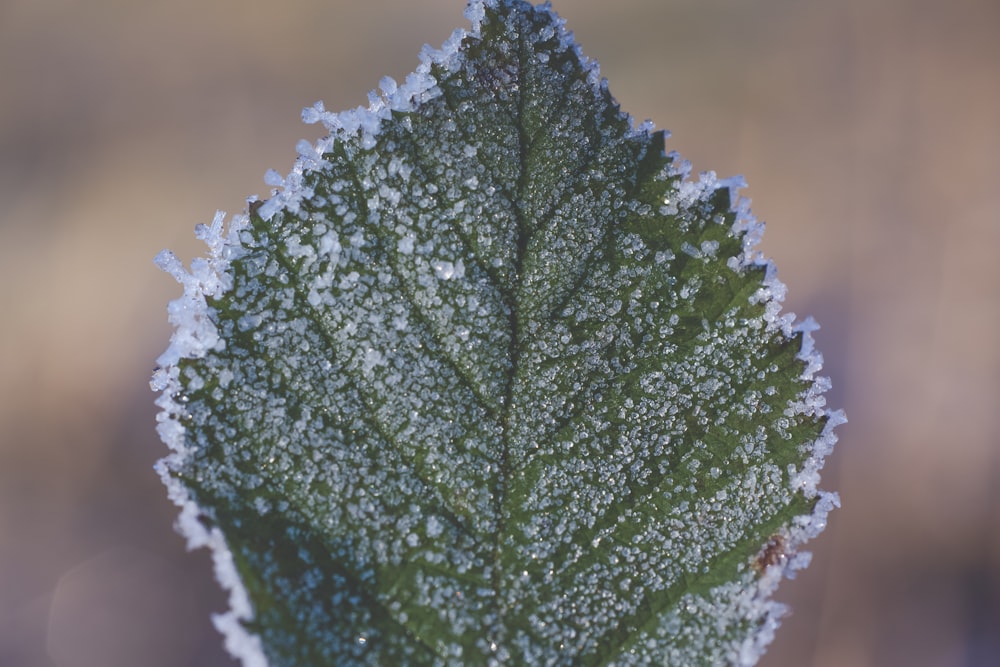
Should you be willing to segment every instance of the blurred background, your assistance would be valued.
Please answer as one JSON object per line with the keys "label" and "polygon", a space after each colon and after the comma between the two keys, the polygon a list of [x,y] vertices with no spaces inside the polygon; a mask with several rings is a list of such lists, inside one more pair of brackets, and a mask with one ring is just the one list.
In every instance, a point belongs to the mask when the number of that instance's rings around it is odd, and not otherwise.
{"label": "blurred background", "polygon": [[[607,77],[624,110],[674,132],[669,144],[701,169],[746,176],[755,214],[769,224],[763,245],[789,287],[788,310],[819,319],[818,343],[835,386],[828,399],[850,416],[822,486],[840,491],[844,505],[812,548],[815,564],[779,592],[793,608],[763,664],[769,666],[856,667],[898,665],[975,667],[1000,664],[1000,86],[1000,4],[993,0],[557,0],[556,6]],[[238,213],[251,193],[266,196],[265,169],[289,170],[298,138],[318,139],[321,129],[299,123],[299,110],[321,98],[331,110],[358,106],[384,74],[400,80],[415,67],[422,43],[440,44],[463,21],[463,0],[286,1],[253,7],[235,0],[0,0],[0,665],[7,667],[234,667],[207,618],[224,607],[205,552],[187,554],[171,527],[176,515],[151,467],[166,451],[155,435],[149,375],[170,334],[164,307],[181,289],[151,263],[158,250],[169,246],[187,261],[204,253],[191,231],[220,209]]]}

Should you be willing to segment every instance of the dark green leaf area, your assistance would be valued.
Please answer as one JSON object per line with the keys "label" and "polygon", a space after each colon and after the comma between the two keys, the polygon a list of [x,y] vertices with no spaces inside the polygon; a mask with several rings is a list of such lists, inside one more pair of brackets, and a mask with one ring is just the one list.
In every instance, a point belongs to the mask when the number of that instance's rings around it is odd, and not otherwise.
{"label": "dark green leaf area", "polygon": [[252,624],[273,665],[424,664],[700,664],[714,655],[729,656],[759,624],[763,610],[743,605],[757,575],[747,565],[769,536],[813,505],[789,486],[789,466],[800,466],[823,424],[797,406],[806,386],[797,339],[787,339],[759,301],[763,269],[730,261],[743,252],[726,188],[683,181],[662,149],[663,136],[635,131],[547,12],[520,2],[501,2],[487,12],[480,39],[466,37],[461,57],[433,66],[438,88],[411,111],[392,113],[372,142],[344,133],[304,181],[304,196],[266,222],[254,215],[232,268],[233,288],[212,303],[224,348],[182,364],[189,457],[172,465],[213,522],[222,528],[255,608]]}

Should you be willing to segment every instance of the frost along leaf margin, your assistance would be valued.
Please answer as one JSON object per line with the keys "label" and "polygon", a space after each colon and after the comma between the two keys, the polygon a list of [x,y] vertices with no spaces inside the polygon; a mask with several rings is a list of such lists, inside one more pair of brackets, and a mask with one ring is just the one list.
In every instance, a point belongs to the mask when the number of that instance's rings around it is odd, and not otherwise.
{"label": "frost along leaf margin", "polygon": [[742,184],[705,175],[690,181],[687,164],[663,151],[664,133],[632,125],[555,14],[522,1],[470,2],[471,29],[422,54],[422,65],[401,86],[386,78],[368,108],[333,115],[318,104],[302,114],[331,132],[315,146],[303,141],[291,175],[267,174],[276,192],[225,227],[222,216],[197,230],[211,251],[188,272],[166,251],[157,261],[184,285],[184,295],[169,307],[176,331],[155,375],[161,435],[173,451],[157,468],[181,511],[180,526],[192,545],[210,545],[232,609],[215,618],[231,651],[247,665],[404,664],[753,664],[769,641],[782,610],[768,598],[782,575],[808,561],[795,548],[822,529],[837,496],[817,490],[818,472],[843,415],[826,412],[810,328],[779,312],[784,288],[754,248],[761,229],[734,191]]}

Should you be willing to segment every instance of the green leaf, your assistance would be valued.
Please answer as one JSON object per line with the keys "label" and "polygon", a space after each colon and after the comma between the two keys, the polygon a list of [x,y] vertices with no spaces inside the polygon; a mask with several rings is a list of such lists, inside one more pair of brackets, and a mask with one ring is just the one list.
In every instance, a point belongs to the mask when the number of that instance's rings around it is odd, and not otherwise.
{"label": "green leaf", "polygon": [[707,173],[694,183],[683,160],[663,151],[664,133],[633,125],[552,11],[515,0],[474,0],[467,11],[473,28],[457,33],[400,86],[387,79],[369,108],[331,115],[318,104],[303,115],[331,131],[316,147],[303,142],[292,174],[267,178],[281,189],[224,228],[222,215],[197,231],[211,251],[188,272],[167,252],[157,261],[186,287],[169,312],[177,330],[152,382],[162,392],[159,431],[174,452],[158,464],[191,544],[212,546],[220,580],[231,594],[232,608],[215,621],[245,665],[508,665],[752,664],[769,641],[782,609],[768,598],[781,576],[806,562],[796,547],[821,530],[837,496],[817,491],[818,472],[843,415],[826,412],[809,330],[779,312],[783,287],[754,248],[761,230],[729,182]]}

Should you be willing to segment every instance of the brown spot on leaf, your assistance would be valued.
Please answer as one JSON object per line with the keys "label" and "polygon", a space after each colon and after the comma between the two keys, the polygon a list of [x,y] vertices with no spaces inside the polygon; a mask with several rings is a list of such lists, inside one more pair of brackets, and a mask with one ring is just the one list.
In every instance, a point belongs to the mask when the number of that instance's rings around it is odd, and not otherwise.
{"label": "brown spot on leaf", "polygon": [[263,200],[256,200],[249,203],[248,210],[250,217],[258,216],[258,210],[263,206],[264,202]]}
{"label": "brown spot on leaf", "polygon": [[785,551],[786,543],[785,537],[780,534],[774,534],[769,539],[754,561],[752,566],[755,571],[762,572],[772,565],[782,564],[786,562],[788,555]]}

